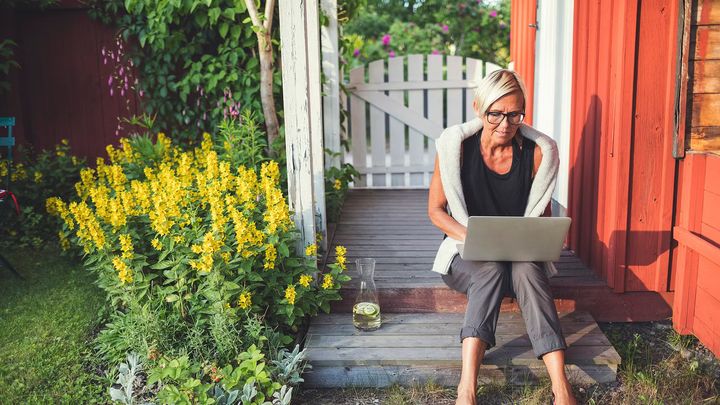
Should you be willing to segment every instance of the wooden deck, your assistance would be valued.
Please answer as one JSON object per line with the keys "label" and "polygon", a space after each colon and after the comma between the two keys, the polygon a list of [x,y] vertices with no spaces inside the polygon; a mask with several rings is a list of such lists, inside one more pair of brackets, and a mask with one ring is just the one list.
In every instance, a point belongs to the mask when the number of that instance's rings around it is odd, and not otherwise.
{"label": "wooden deck", "polygon": [[[352,314],[326,314],[314,318],[306,336],[305,348],[313,369],[302,374],[308,387],[335,387],[358,386],[382,387],[398,383],[405,386],[432,380],[439,385],[450,386],[459,384],[461,347],[459,334],[463,321],[463,315],[458,313],[382,314],[383,325],[377,330],[370,332],[358,331],[352,324]],[[589,314],[578,312],[560,314],[562,327],[569,347],[566,353],[568,374],[572,382],[581,383],[609,382],[615,380],[617,367],[620,363],[620,357]],[[479,373],[480,383],[497,382],[516,384],[531,382],[547,375],[543,362],[534,356],[521,314],[514,312],[502,312],[496,333],[496,346],[487,352]]]}
{"label": "wooden deck", "polygon": [[[460,362],[460,345],[459,334],[467,301],[465,296],[448,288],[437,273],[431,271],[434,256],[443,236],[430,222],[427,216],[427,190],[397,189],[375,190],[351,190],[345,203],[339,223],[331,234],[331,247],[327,262],[334,262],[334,246],[341,245],[347,247],[348,273],[354,279],[340,291],[344,300],[333,303],[331,314],[323,314],[312,319],[305,342],[313,369],[303,375],[308,386],[337,387],[352,385],[378,387],[398,383],[405,385],[433,380],[441,385],[455,385],[459,382]],[[604,382],[614,380],[620,358],[587,311],[577,311],[575,303],[589,292],[607,290],[606,286],[568,250],[557,263],[560,274],[551,280],[558,307],[565,336],[570,347],[567,352],[568,371],[577,382]],[[545,368],[541,360],[535,358],[516,304],[513,300],[505,299],[497,331],[497,347],[488,352],[480,374],[483,381],[525,382],[545,375]],[[377,261],[375,274],[384,325],[376,331],[364,332],[356,330],[352,324],[352,307],[358,288],[354,259],[360,257],[373,257]]]}

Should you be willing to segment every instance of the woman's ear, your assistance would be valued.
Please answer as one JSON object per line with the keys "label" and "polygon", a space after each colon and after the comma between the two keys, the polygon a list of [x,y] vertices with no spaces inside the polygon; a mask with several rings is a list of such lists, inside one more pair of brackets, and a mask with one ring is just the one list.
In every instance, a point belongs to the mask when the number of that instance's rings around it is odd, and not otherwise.
{"label": "woman's ear", "polygon": [[479,113],[479,108],[478,104],[477,99],[473,99],[473,109],[477,117],[482,118],[480,112]]}

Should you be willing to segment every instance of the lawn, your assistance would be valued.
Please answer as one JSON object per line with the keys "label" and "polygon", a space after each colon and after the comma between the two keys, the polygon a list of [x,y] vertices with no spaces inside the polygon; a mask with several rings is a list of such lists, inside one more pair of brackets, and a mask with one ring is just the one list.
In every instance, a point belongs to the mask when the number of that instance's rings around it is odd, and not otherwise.
{"label": "lawn", "polygon": [[98,323],[100,310],[104,299],[103,293],[93,283],[91,274],[83,270],[80,262],[61,255],[56,250],[42,250],[19,249],[2,253],[26,279],[21,281],[8,270],[0,267],[0,403],[106,403],[108,382],[96,372],[97,362],[92,355],[92,334]]}

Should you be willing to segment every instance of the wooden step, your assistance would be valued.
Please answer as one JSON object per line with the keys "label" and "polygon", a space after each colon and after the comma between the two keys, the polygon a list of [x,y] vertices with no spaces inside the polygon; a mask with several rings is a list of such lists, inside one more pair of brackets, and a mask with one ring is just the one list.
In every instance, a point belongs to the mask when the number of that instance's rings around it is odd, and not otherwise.
{"label": "wooden step", "polygon": [[[463,315],[455,313],[382,313],[382,327],[374,331],[361,331],[352,326],[352,314],[323,314],[311,319],[304,346],[307,351],[307,358],[313,369],[304,372],[305,385],[309,387],[385,387],[396,383],[407,386],[431,380],[443,386],[456,386],[459,381],[461,366],[461,347],[459,334],[463,323]],[[586,312],[560,313],[561,324],[569,347],[566,352],[567,371],[573,382],[589,384],[614,381],[621,359],[591,316]],[[478,378],[482,383],[497,382],[524,384],[547,376],[544,363],[535,357],[520,313],[501,313],[496,333],[497,346],[486,353]]]}

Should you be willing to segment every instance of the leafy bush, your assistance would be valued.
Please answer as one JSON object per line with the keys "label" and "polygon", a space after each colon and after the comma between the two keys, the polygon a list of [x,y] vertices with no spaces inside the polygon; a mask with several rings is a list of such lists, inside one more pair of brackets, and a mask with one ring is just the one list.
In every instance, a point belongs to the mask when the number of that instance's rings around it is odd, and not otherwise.
{"label": "leafy bush", "polygon": [[[105,23],[119,27],[124,43],[132,45],[121,49],[119,44],[105,50],[111,56],[107,61],[118,66],[112,79],[114,83],[129,82],[129,88],[139,95],[144,109],[149,113],[157,116],[157,127],[163,129],[176,128],[179,140],[192,140],[200,130],[215,130],[223,119],[237,117],[243,108],[262,114],[259,63],[256,55],[258,44],[244,1],[223,0],[158,2],[154,0],[92,0],[90,15]],[[282,100],[279,96],[280,71],[275,72],[277,111],[282,109]],[[126,90],[124,96],[132,97]],[[278,30],[274,31],[276,41]]]}
{"label": "leafy bush", "polygon": [[[329,222],[337,222],[339,219],[343,203],[348,190],[348,184],[361,174],[350,164],[345,163],[338,167],[331,167],[325,170],[325,197],[327,217]],[[331,155],[340,155],[340,153],[335,153],[326,149],[326,154]]]}
{"label": "leafy bush", "polygon": [[17,198],[21,211],[21,216],[16,213],[13,201],[7,200],[0,205],[0,221],[3,225],[3,233],[0,239],[0,248],[17,247],[38,247],[48,241],[56,239],[58,224],[55,218],[45,215],[45,200],[50,197],[68,198],[74,193],[73,184],[79,180],[79,173],[84,164],[84,160],[71,155],[68,141],[64,140],[51,151],[45,150],[35,154],[29,149],[19,148],[13,163],[9,165],[7,160],[0,160],[0,187],[5,188],[5,180],[9,169],[11,180],[9,188]]}
{"label": "leafy bush", "polygon": [[[258,176],[254,169],[239,166],[236,171],[217,152],[209,134],[205,134],[202,146],[187,152],[173,146],[168,138],[161,134],[153,144],[145,136],[123,141],[119,151],[109,146],[110,164],[99,158],[96,169],[84,168],[76,188],[78,199],[68,204],[57,198],[48,199],[48,211],[64,219],[62,237],[84,250],[86,267],[97,273],[99,286],[106,291],[119,317],[135,324],[147,325],[148,330],[139,335],[161,339],[168,325],[177,322],[180,326],[170,329],[184,341],[203,336],[219,339],[223,335],[235,335],[241,320],[251,313],[265,313],[270,324],[294,328],[302,316],[316,314],[320,308],[328,313],[330,300],[339,299],[338,289],[349,277],[341,273],[345,263],[333,265],[322,286],[315,286],[314,257],[297,257],[291,249],[296,243],[298,232],[294,229],[284,196],[278,187],[279,169],[275,161],[263,162]],[[108,328],[124,325],[117,319]]]}

